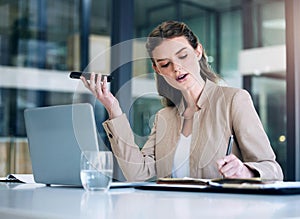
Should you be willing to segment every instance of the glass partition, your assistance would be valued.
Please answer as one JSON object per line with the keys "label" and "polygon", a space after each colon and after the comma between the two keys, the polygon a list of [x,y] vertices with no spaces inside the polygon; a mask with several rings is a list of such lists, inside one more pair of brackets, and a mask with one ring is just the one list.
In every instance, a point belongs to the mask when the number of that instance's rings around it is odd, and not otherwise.
{"label": "glass partition", "polygon": [[277,157],[278,162],[281,164],[285,175],[287,168],[287,158],[286,153],[287,147],[286,136],[287,132],[286,128],[287,124],[286,97],[286,63],[285,16],[284,1],[265,1],[257,2],[252,5],[253,14],[256,14],[253,33],[253,38],[256,40],[252,48],[242,51],[250,56],[246,57],[241,55],[243,63],[247,63],[247,70],[243,67],[244,77],[250,82],[244,86],[252,95],[256,109],[260,117]]}
{"label": "glass partition", "polygon": [[282,167],[284,172],[286,171],[286,146],[287,148],[286,139],[286,83],[285,79],[281,79],[268,77],[259,77],[256,76],[252,78],[253,88],[252,93],[254,101],[254,105],[258,112],[271,144],[277,157],[277,161],[279,162]]}
{"label": "glass partition", "polygon": [[[80,100],[84,102],[94,101],[88,92],[77,91],[78,81],[73,81],[68,77],[69,71],[80,70],[80,17],[82,0],[62,0],[58,1],[46,0],[0,0],[0,7],[1,18],[0,23],[0,149],[1,153],[0,160],[0,177],[12,172],[19,173],[26,173],[31,172],[29,155],[24,122],[24,109],[33,107],[66,104],[73,103],[73,93],[77,92]],[[109,15],[109,1],[92,1],[92,9],[90,14],[92,23],[90,34],[101,34],[108,37],[110,24]],[[99,122],[103,117],[103,107],[95,112]]]}
{"label": "glass partition", "polygon": [[[72,81],[67,77],[70,70],[79,70],[81,61],[80,40],[81,33],[80,18],[82,0],[62,0],[58,1],[44,0],[0,0],[0,103],[0,172],[0,176],[12,170],[8,163],[19,161],[10,160],[10,151],[9,146],[14,144],[14,138],[26,138],[26,132],[24,128],[23,113],[24,109],[30,107],[72,103],[74,93],[78,86],[78,81]],[[285,170],[286,157],[285,152],[286,148],[285,137],[286,130],[285,81],[285,71],[265,72],[250,71],[246,75],[239,70],[239,57],[246,39],[242,37],[245,29],[252,28],[253,40],[252,48],[265,48],[275,46],[285,45],[285,35],[284,0],[274,0],[248,1],[241,0],[231,1],[191,1],[155,0],[150,2],[135,0],[135,9],[134,18],[135,28],[134,32],[136,38],[142,38],[147,36],[148,32],[161,22],[167,20],[180,20],[186,22],[197,34],[209,57],[209,61],[214,70],[223,78],[226,84],[236,87],[243,87],[242,81],[243,77],[250,77],[251,87],[246,87],[252,95],[257,111],[262,118],[263,124],[268,134],[279,161]],[[134,101],[130,112],[133,129],[136,133],[139,146],[143,144],[152,126],[153,114],[162,107],[158,96],[153,95],[155,91],[155,82],[152,69],[149,60],[133,60],[133,74],[134,81],[132,91]],[[91,0],[90,16],[89,57],[92,70],[99,70],[105,73],[110,73],[110,54],[103,55],[103,63],[93,62],[94,57],[110,47],[112,1],[106,0]],[[135,57],[143,56],[144,40],[137,40],[134,44],[133,52]],[[97,103],[96,108],[97,127],[101,128],[101,121],[106,118],[103,107]],[[245,17],[244,2],[252,2],[251,9],[255,17]],[[84,101],[94,101],[93,97],[87,92],[79,92],[79,100]],[[258,57],[247,61],[257,64]],[[248,22],[254,22],[249,26],[245,26],[244,18]],[[18,141],[18,145],[26,145]],[[23,149],[17,149],[22,153]]]}

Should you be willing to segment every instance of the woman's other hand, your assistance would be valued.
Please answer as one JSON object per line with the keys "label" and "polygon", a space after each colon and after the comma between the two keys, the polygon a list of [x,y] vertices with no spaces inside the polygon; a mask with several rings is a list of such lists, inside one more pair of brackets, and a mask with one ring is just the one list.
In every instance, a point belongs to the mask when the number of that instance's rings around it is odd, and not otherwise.
{"label": "woman's other hand", "polygon": [[254,177],[254,174],[252,170],[247,167],[244,163],[233,154],[231,154],[229,155],[224,157],[224,158],[217,161],[217,166],[219,171],[224,177],[229,178],[250,178]]}
{"label": "woman's other hand", "polygon": [[84,84],[85,87],[89,89],[92,93],[103,105],[106,109],[109,115],[109,118],[112,119],[117,117],[121,115],[122,111],[119,105],[118,101],[108,88],[107,77],[105,76],[102,82],[101,79],[101,74],[98,75],[96,80],[96,76],[93,72],[90,77],[90,81],[87,81],[85,77],[81,76],[80,78]]}

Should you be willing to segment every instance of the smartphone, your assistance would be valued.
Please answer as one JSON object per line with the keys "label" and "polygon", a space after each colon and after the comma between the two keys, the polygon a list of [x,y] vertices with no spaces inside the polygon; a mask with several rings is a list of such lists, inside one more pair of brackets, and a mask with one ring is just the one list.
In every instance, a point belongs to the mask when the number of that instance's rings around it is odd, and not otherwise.
{"label": "smartphone", "polygon": [[[70,74],[70,78],[75,79],[80,79],[81,76],[83,76],[88,80],[90,80],[91,73],[89,72],[71,72]],[[108,75],[102,75],[101,80],[102,81],[103,81],[105,76],[107,77],[107,82],[111,82],[113,78],[112,76]],[[96,80],[98,75],[99,74],[95,74]]]}

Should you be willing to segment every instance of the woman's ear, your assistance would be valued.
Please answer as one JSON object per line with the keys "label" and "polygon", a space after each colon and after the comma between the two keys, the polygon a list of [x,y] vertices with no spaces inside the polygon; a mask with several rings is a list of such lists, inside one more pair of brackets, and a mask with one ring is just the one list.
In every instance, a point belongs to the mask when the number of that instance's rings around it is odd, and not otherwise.
{"label": "woman's ear", "polygon": [[201,44],[199,43],[198,42],[197,48],[195,50],[196,54],[198,58],[199,61],[202,57],[203,53],[203,48]]}
{"label": "woman's ear", "polygon": [[160,74],[158,67],[154,64],[152,64],[152,67],[155,72],[159,74]]}

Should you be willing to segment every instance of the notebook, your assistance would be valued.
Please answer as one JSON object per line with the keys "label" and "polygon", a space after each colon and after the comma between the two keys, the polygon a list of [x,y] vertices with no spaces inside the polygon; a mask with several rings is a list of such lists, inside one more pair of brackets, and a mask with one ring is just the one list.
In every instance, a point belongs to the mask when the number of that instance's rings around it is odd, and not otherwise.
{"label": "notebook", "polygon": [[97,131],[95,123],[93,108],[90,104],[86,103],[76,103],[78,104],[62,105],[46,107],[31,108],[24,111],[25,123],[29,146],[29,152],[32,164],[32,169],[35,182],[49,185],[54,184],[64,185],[81,186],[80,175],[80,163],[81,151],[86,150],[98,150],[98,144]]}
{"label": "notebook", "polygon": [[148,190],[171,191],[178,191],[201,192],[227,193],[248,194],[275,195],[279,195],[300,194],[300,182],[294,181],[275,181],[265,180],[258,178],[226,178],[208,179],[190,178],[187,177],[183,178],[161,178],[154,182],[134,187],[138,189]]}

